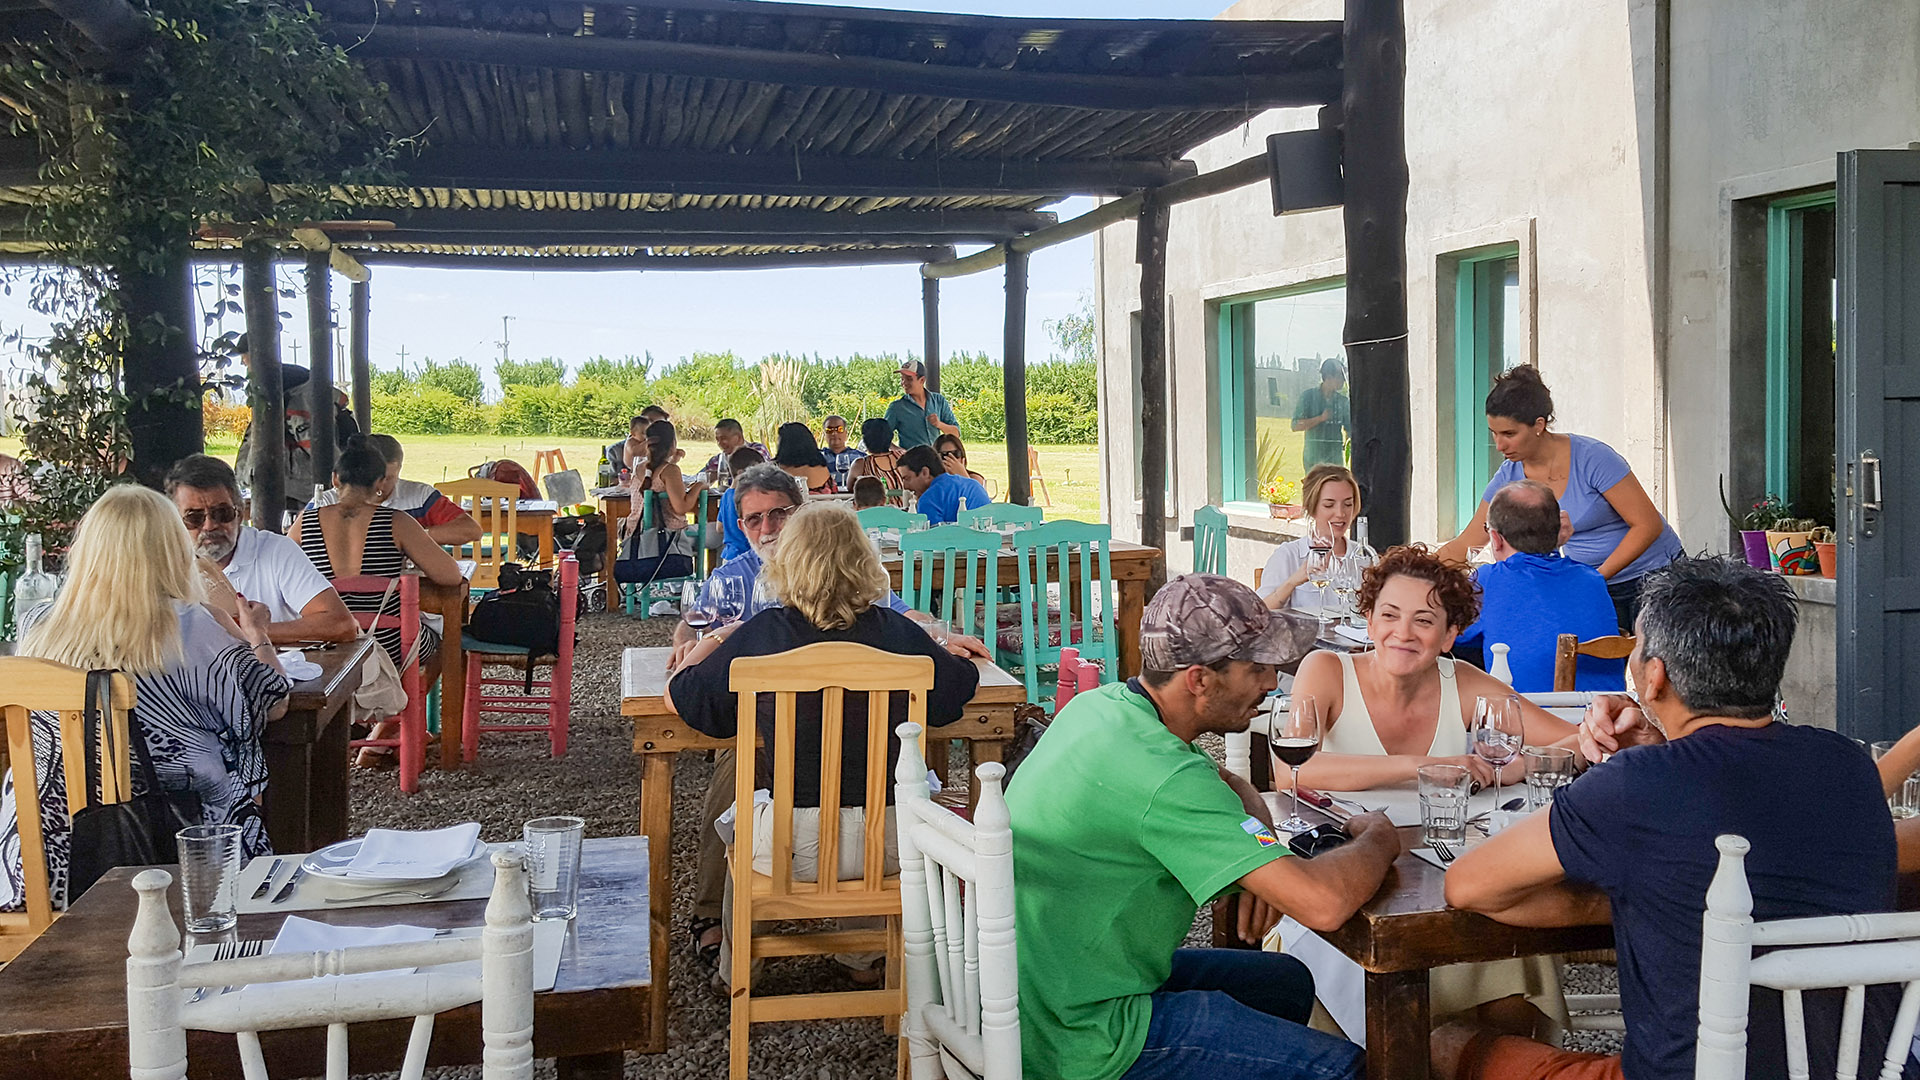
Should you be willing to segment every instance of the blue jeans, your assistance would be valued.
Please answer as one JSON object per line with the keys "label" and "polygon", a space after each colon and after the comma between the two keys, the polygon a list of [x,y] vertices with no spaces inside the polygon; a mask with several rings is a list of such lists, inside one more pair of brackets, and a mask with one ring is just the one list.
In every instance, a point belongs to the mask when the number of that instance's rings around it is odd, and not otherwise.
{"label": "blue jeans", "polygon": [[1151,995],[1151,1019],[1145,1046],[1123,1080],[1253,1080],[1270,1076],[1290,1080],[1354,1080],[1364,1074],[1364,1052],[1353,1043],[1306,1027],[1314,1001],[1312,973],[1293,956],[1245,950],[1184,949],[1175,951],[1171,975],[1160,991]]}

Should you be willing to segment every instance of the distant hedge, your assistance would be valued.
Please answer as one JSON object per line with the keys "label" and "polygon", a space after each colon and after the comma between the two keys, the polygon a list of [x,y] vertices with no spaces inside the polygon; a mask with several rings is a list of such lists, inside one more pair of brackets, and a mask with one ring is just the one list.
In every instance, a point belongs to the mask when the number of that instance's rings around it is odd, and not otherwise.
{"label": "distant hedge", "polygon": [[[479,369],[463,361],[442,364],[429,361],[418,369],[376,372],[373,387],[374,428],[398,434],[470,434],[543,435],[604,439],[624,432],[630,418],[652,402],[667,407],[686,436],[707,439],[716,420],[734,416],[752,428],[795,419],[817,424],[828,415],[840,414],[857,426],[863,418],[882,415],[888,403],[899,396],[899,356],[889,354],[828,359],[780,354],[755,364],[730,353],[697,353],[652,374],[650,359],[597,357],[584,363],[568,383],[563,362],[551,359],[497,364],[496,377],[503,389],[499,402],[485,402]],[[1090,359],[1037,364],[1028,368],[1028,411],[1030,440],[1040,444],[1091,443],[1098,440],[1097,369]],[[941,365],[942,392],[950,400],[966,437],[992,442],[1005,438],[1005,407],[1001,366],[983,355],[956,354]],[[763,362],[798,382],[799,416],[763,416]]]}

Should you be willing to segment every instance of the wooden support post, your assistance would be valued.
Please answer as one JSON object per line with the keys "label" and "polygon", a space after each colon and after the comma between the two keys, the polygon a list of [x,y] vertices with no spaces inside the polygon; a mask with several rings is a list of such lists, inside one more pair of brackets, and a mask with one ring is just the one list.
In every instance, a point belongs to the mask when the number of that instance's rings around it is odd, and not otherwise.
{"label": "wooden support post", "polygon": [[[1163,550],[1167,547],[1168,431],[1167,401],[1166,262],[1171,208],[1153,191],[1146,192],[1138,218],[1136,259],[1140,267],[1141,343],[1140,385],[1136,389],[1142,432],[1142,469],[1141,544]],[[1148,581],[1147,592],[1150,599],[1165,579],[1165,561],[1155,563],[1155,580]]]}
{"label": "wooden support post", "polygon": [[1029,443],[1026,402],[1027,384],[1025,356],[1026,346],[1028,254],[1017,250],[1008,253],[1005,264],[1006,306],[1003,369],[1005,432],[1009,465],[1008,502],[1025,506],[1031,502],[1031,481],[1028,455]]}
{"label": "wooden support post", "polygon": [[251,515],[253,527],[275,533],[282,532],[282,515],[286,508],[285,397],[279,345],[278,295],[274,283],[273,248],[261,240],[243,245],[243,298],[249,347],[247,357],[249,394],[252,416],[249,430]]}
{"label": "wooden support post", "polygon": [[351,321],[350,330],[350,358],[353,410],[357,424],[362,432],[371,432],[370,413],[371,398],[369,345],[370,325],[370,281],[355,281],[350,288]]}
{"label": "wooden support post", "polygon": [[[306,288],[311,374],[307,394],[311,426],[312,478],[314,485],[330,485],[337,456],[334,393],[334,349],[332,331],[330,260],[327,252],[308,252],[306,268]],[[310,492],[289,493],[303,500]]]}
{"label": "wooden support post", "polygon": [[157,488],[172,465],[183,457],[204,451],[204,435],[199,396],[201,381],[193,337],[187,329],[193,325],[191,249],[182,242],[156,273],[134,266],[122,267],[115,273],[131,333],[124,352],[122,388],[128,399],[127,417],[133,475],[141,482]]}
{"label": "wooden support post", "polygon": [[923,358],[929,390],[937,391],[939,387],[940,346],[939,341],[939,283],[938,279],[922,277],[923,326]]}
{"label": "wooden support post", "polygon": [[1354,468],[1371,521],[1371,542],[1379,549],[1406,542],[1410,536],[1411,470],[1410,391],[1407,345],[1406,210],[1409,176],[1404,134],[1405,30],[1402,0],[1345,0],[1344,166],[1346,201],[1343,209],[1347,258],[1347,317],[1344,330],[1351,384]]}

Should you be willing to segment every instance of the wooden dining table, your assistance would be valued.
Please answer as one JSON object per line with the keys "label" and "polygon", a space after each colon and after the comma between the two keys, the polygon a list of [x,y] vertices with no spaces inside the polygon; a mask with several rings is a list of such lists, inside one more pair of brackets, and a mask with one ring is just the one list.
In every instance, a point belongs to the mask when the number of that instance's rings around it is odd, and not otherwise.
{"label": "wooden dining table", "polygon": [[559,504],[551,500],[523,500],[517,500],[515,513],[516,531],[532,535],[536,538],[539,553],[536,565],[543,570],[555,566],[555,544],[554,523],[559,510]]}
{"label": "wooden dining table", "polygon": [[[1119,677],[1123,679],[1138,675],[1141,667],[1139,632],[1147,597],[1146,590],[1157,566],[1163,563],[1164,555],[1160,549],[1117,538],[1110,541],[1108,552],[1110,569],[1117,596],[1115,627],[1118,640]],[[898,548],[890,545],[882,548],[882,561],[896,592],[902,587],[902,560]],[[997,561],[999,585],[1004,588],[1016,588],[1020,585],[1018,561],[1005,552]]]}
{"label": "wooden dining table", "polygon": [[[649,910],[652,970],[657,973],[657,993],[652,1002],[657,1029],[665,1031],[668,995],[667,981],[672,921],[672,861],[673,779],[676,755],[683,750],[712,750],[732,748],[734,740],[707,735],[688,727],[664,701],[671,648],[634,648],[624,650],[621,668],[621,715],[632,719],[634,731],[633,751],[640,756],[642,770],[639,827],[654,854],[650,867]],[[975,762],[1000,761],[1017,732],[1015,711],[1025,704],[1024,683],[988,661],[976,660],[981,682],[961,719],[932,732],[937,739],[969,741]]]}
{"label": "wooden dining table", "polygon": [[[137,904],[131,878],[142,868],[120,868],[107,873],[14,960],[0,970],[0,1080],[43,1080],[48,1077],[105,1077],[127,1075],[126,992],[127,941]],[[653,960],[634,931],[649,906],[649,843],[640,837],[587,839],[583,845],[578,913],[569,928],[554,988],[534,995],[533,1045],[536,1057],[555,1059],[562,1080],[617,1080],[625,1051],[659,1051],[665,1044],[664,1010],[654,1009]],[[487,899],[300,912],[301,916],[340,925],[376,926],[403,923],[437,929],[482,926]],[[260,1033],[269,1074],[286,1077],[320,1076],[326,1071],[326,1027]],[[354,1074],[397,1070],[401,1065],[413,1021],[405,1019],[354,1025],[349,1040]],[[481,1060],[480,1004],[475,1003],[437,1015],[427,1062],[432,1066],[474,1064]],[[243,1076],[234,1035],[193,1030],[186,1040],[191,1076],[223,1080]],[[239,915],[238,940],[271,939],[287,915],[279,912]],[[177,868],[167,867],[177,878],[168,898],[176,919],[180,911]]]}
{"label": "wooden dining table", "polygon": [[304,651],[305,658],[321,667],[321,675],[294,684],[284,715],[266,724],[261,737],[269,776],[263,809],[268,835],[277,851],[311,851],[347,838],[350,702],[377,645],[372,637],[363,637],[344,645]]}

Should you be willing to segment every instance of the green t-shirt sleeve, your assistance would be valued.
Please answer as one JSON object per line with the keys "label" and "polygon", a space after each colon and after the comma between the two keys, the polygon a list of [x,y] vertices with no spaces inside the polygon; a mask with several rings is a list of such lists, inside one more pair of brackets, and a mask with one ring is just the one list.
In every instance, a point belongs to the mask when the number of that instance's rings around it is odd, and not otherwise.
{"label": "green t-shirt sleeve", "polygon": [[1220,777],[1209,759],[1197,753],[1195,761],[1174,771],[1154,794],[1140,823],[1141,844],[1179,881],[1197,905],[1208,903],[1252,870],[1291,853],[1280,838],[1247,813],[1238,796]]}
{"label": "green t-shirt sleeve", "polygon": [[1292,419],[1297,420],[1311,419],[1318,416],[1323,410],[1319,388],[1315,387],[1303,391],[1299,398]]}

